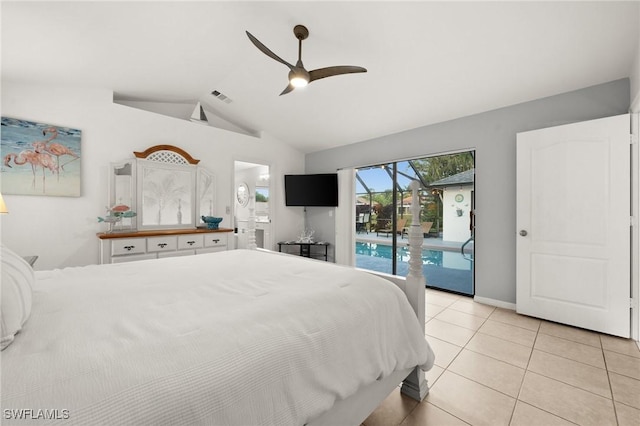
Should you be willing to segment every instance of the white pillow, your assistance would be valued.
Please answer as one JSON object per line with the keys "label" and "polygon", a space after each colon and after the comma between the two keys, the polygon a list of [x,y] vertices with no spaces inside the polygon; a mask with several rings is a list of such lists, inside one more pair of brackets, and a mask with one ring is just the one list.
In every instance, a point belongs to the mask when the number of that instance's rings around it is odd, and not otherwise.
{"label": "white pillow", "polygon": [[0,346],[0,350],[3,350],[13,342],[15,334],[19,332],[31,313],[33,284],[35,279],[33,270],[29,264],[21,257],[0,243],[0,253],[2,265],[1,273],[0,308],[1,325]]}

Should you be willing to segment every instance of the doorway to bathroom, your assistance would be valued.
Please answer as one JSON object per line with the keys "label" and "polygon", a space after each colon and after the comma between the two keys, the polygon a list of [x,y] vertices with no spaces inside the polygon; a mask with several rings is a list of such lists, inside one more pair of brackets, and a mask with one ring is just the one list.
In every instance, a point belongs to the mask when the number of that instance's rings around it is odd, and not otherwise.
{"label": "doorway to bathroom", "polygon": [[255,243],[258,248],[274,249],[271,233],[270,184],[269,165],[242,161],[234,161],[234,181],[233,185],[234,207],[233,217],[234,223],[235,248],[247,248],[250,243],[249,222],[252,215],[255,219]]}

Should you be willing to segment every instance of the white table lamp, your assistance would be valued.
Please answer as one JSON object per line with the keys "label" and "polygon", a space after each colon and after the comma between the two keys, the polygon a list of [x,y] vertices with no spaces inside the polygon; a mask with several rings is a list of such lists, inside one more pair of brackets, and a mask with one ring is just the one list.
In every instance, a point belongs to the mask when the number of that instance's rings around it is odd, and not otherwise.
{"label": "white table lamp", "polygon": [[8,213],[8,210],[4,201],[1,192],[0,194],[0,213]]}

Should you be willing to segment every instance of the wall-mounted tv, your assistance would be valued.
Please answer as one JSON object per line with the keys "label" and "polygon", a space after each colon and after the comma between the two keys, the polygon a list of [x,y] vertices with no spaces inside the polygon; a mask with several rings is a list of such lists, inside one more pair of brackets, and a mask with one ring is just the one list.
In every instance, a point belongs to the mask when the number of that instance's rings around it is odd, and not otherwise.
{"label": "wall-mounted tv", "polygon": [[338,206],[338,184],[337,173],[331,174],[316,174],[294,175],[285,175],[285,202],[286,206],[303,206],[307,207],[318,206],[326,206],[333,207]]}

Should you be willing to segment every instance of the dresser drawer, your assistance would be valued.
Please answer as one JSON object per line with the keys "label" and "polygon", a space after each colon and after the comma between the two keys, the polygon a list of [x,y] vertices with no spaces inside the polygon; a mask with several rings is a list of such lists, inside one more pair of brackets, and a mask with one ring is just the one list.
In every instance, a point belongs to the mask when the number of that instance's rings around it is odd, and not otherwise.
{"label": "dresser drawer", "polygon": [[191,256],[196,254],[196,250],[178,250],[180,251],[162,252],[161,252],[157,254],[158,258],[176,257],[187,256]]}
{"label": "dresser drawer", "polygon": [[145,242],[147,241],[143,238],[133,238],[129,239],[116,239],[111,241],[112,247],[112,255],[117,255],[134,254],[145,253],[146,251]]}
{"label": "dresser drawer", "polygon": [[147,238],[147,252],[162,252],[173,251],[177,250],[177,238],[174,236],[163,236],[161,237],[153,237]]}
{"label": "dresser drawer", "polygon": [[227,237],[226,233],[213,233],[209,234],[204,234],[204,247],[225,247],[227,244]]}
{"label": "dresser drawer", "polygon": [[126,262],[142,260],[155,259],[157,258],[155,253],[151,253],[153,254],[139,254],[119,256],[115,256],[111,258],[111,263],[122,263]]}
{"label": "dresser drawer", "polygon": [[220,247],[211,247],[199,249],[195,250],[195,254],[198,255],[210,253],[226,251],[226,247],[222,246],[218,246]]}
{"label": "dresser drawer", "polygon": [[187,234],[189,235],[184,235],[178,236],[178,250],[191,249],[202,248],[204,243],[203,235],[191,234]]}

